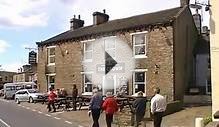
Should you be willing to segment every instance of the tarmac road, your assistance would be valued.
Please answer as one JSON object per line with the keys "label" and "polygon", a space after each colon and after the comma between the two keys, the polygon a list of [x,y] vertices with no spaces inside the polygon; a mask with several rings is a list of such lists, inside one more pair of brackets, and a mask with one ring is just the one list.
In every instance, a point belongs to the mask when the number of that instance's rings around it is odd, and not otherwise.
{"label": "tarmac road", "polygon": [[0,127],[81,127],[71,122],[70,122],[62,120],[62,119],[54,117],[50,113],[46,114],[41,112],[36,111],[28,110],[28,107],[23,107],[19,105],[18,105],[12,101],[8,101],[6,100],[0,99]]}

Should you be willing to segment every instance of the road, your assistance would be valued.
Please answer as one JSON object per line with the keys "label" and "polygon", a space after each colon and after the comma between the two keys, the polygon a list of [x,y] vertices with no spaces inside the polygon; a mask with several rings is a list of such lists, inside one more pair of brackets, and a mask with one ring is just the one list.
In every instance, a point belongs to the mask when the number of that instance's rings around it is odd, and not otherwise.
{"label": "road", "polygon": [[79,127],[79,126],[73,123],[66,121],[63,120],[59,118],[53,117],[53,115],[49,114],[45,114],[41,112],[29,110],[28,111],[28,107],[26,108],[23,107],[18,105],[12,101],[6,101],[2,99],[0,99],[0,127]]}

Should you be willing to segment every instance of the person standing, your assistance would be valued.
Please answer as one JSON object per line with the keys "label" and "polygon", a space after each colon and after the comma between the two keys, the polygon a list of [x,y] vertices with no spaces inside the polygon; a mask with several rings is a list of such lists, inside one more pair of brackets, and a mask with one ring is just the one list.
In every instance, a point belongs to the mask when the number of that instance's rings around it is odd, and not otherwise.
{"label": "person standing", "polygon": [[102,109],[105,110],[106,118],[107,127],[111,127],[111,125],[113,121],[113,117],[114,113],[118,111],[118,105],[115,98],[114,97],[111,92],[107,92],[106,94],[106,98],[103,104]]}
{"label": "person standing", "polygon": [[154,94],[155,94],[151,100],[151,113],[153,114],[154,120],[154,127],[159,127],[161,126],[162,118],[166,109],[167,104],[166,102],[166,98],[164,96],[160,95],[160,90],[158,87],[154,89]]}
{"label": "person standing", "polygon": [[48,107],[47,105],[48,109],[48,113],[49,112],[51,111],[51,106],[52,104],[53,112],[56,112],[55,103],[54,105],[55,101],[55,98],[56,100],[57,96],[53,88],[51,87],[49,88],[48,97]]}
{"label": "person standing", "polygon": [[99,127],[99,123],[98,121],[100,116],[101,108],[103,101],[102,94],[101,96],[97,89],[94,89],[93,92],[94,93],[91,99],[89,106],[89,112],[91,111],[92,116],[93,120],[93,124],[92,127]]}
{"label": "person standing", "polygon": [[72,95],[73,103],[73,110],[76,111],[76,106],[77,108],[76,104],[77,102],[78,90],[75,84],[73,87]]}
{"label": "person standing", "polygon": [[137,127],[141,124],[140,123],[144,117],[146,108],[146,99],[147,98],[143,97],[143,92],[141,91],[140,90],[137,94],[137,96],[134,102],[133,103],[134,112],[135,116],[136,124],[135,126]]}

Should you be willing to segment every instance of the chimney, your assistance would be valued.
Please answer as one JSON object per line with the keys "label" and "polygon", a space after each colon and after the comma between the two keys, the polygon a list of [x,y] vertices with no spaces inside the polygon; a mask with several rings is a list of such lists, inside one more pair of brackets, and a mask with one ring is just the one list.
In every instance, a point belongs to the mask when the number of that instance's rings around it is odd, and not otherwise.
{"label": "chimney", "polygon": [[180,4],[182,8],[183,7],[187,5],[189,5],[190,1],[191,0],[180,0]]}
{"label": "chimney", "polygon": [[78,15],[78,20],[75,15],[74,16],[70,21],[70,30],[74,30],[80,28],[84,26],[84,20],[82,20],[80,19],[80,15]]}
{"label": "chimney", "polygon": [[103,13],[99,12],[94,12],[93,15],[93,24],[96,25],[104,23],[108,21],[109,19],[109,15],[105,14],[106,12],[104,8]]}

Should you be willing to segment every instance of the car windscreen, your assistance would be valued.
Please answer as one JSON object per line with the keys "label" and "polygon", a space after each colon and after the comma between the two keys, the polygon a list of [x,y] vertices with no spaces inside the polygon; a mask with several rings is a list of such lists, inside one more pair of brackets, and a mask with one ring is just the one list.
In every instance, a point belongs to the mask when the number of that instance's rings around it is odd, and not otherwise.
{"label": "car windscreen", "polygon": [[28,92],[31,93],[38,93],[39,91],[31,89],[28,89]]}

